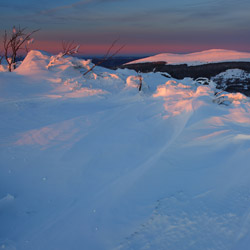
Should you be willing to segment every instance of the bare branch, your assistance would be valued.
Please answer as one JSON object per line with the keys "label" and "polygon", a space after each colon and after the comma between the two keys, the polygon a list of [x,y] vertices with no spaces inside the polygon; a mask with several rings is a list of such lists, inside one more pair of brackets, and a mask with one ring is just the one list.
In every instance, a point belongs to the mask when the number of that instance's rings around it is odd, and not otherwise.
{"label": "bare branch", "polygon": [[139,82],[138,89],[140,92],[142,88],[142,81],[143,79],[141,74],[139,70],[138,75]]}
{"label": "bare branch", "polygon": [[106,53],[103,58],[107,58],[111,51],[115,45],[119,40],[120,39],[117,39],[113,41]]}
{"label": "bare branch", "polygon": [[92,71],[95,67],[100,65],[106,61],[111,59],[121,51],[125,46],[126,45],[123,45],[116,50],[111,54],[111,52],[115,45],[119,39],[115,39],[117,40],[114,40],[108,49],[102,60],[101,60],[95,64],[88,70],[82,75],[84,76],[88,74],[88,73]]}
{"label": "bare branch", "polygon": [[78,53],[78,48],[79,50],[80,45],[74,45],[74,41],[69,42],[63,41],[62,42],[62,49],[63,49],[62,53],[62,57],[66,55],[72,55]]}

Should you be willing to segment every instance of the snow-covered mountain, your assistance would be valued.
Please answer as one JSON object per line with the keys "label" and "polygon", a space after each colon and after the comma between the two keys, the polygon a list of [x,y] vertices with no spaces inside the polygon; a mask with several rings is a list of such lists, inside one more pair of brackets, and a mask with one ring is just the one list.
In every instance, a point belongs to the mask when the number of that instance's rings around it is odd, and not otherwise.
{"label": "snow-covered mountain", "polygon": [[[26,58],[14,72],[5,72],[3,67],[0,75],[0,248],[11,250],[77,250],[81,249],[102,250],[158,249],[189,250],[209,249],[214,250],[248,250],[250,241],[250,171],[249,167],[250,155],[250,99],[241,93],[229,93],[218,89],[212,80],[205,81],[188,78],[178,80],[171,77],[167,78],[159,72],[141,73],[141,77],[133,70],[125,69],[111,70],[97,67],[83,78],[83,74],[92,66],[91,61],[71,57],[59,58],[40,51],[31,51]],[[240,71],[233,71],[220,76],[225,78],[233,74],[242,75]],[[142,91],[137,90],[142,79]]]}
{"label": "snow-covered mountain", "polygon": [[229,50],[217,49],[212,49],[210,50],[209,50],[187,54],[180,54],[164,53],[153,56],[152,56],[137,60],[127,63],[128,64],[142,63],[151,62],[165,62],[168,64],[177,65],[182,64],[186,64],[189,66],[193,66],[205,64],[209,63],[228,62],[233,62],[231,61],[238,62],[250,62],[250,53],[245,52],[241,52]]}
{"label": "snow-covered mountain", "polygon": [[250,97],[250,53],[216,49],[188,54],[170,54],[166,53],[134,61],[120,66],[120,68],[126,68],[135,70],[138,72],[161,72],[178,79],[183,79],[186,77],[190,77],[196,79],[202,77],[212,80],[216,83],[218,88],[221,88],[227,91],[235,93],[240,92]]}

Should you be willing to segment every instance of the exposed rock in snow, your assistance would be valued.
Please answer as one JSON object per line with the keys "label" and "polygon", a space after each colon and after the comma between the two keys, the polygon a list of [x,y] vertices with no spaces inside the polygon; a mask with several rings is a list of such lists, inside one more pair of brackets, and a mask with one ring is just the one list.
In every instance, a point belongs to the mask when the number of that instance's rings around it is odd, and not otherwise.
{"label": "exposed rock in snow", "polygon": [[245,94],[246,95],[250,96],[250,73],[243,70],[237,69],[230,69],[215,76],[211,78],[217,85],[217,87],[226,91],[231,92],[240,92]]}

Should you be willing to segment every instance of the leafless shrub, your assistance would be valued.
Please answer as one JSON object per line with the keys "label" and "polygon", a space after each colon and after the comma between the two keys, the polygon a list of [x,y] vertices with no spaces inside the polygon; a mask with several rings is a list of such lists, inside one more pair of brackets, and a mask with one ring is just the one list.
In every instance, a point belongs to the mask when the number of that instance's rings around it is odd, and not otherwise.
{"label": "leafless shrub", "polygon": [[75,46],[74,41],[69,42],[65,41],[62,41],[62,57],[66,55],[72,55],[78,53],[78,48],[79,50],[80,45],[76,45]]}
{"label": "leafless shrub", "polygon": [[20,26],[17,28],[13,25],[12,33],[9,37],[6,30],[5,31],[3,39],[4,55],[8,65],[8,69],[11,73],[12,69],[12,66],[15,70],[16,66],[17,54],[19,50],[24,50],[28,51],[28,45],[32,43],[33,43],[34,39],[31,37],[34,33],[38,31],[39,30],[35,30],[28,33],[26,33],[26,28],[21,28]]}
{"label": "leafless shrub", "polygon": [[62,52],[61,52],[57,55],[52,57],[48,65],[47,64],[47,68],[49,68],[54,65],[56,61],[57,61],[61,58],[67,55],[72,55],[78,53],[78,52],[80,45],[75,45],[74,41],[66,42],[68,41],[62,41]]}
{"label": "leafless shrub", "polygon": [[88,73],[92,71],[95,67],[100,65],[106,61],[111,59],[121,51],[125,46],[125,45],[120,46],[118,49],[114,50],[113,50],[119,39],[115,39],[117,40],[114,40],[112,44],[111,44],[103,58],[104,59],[102,59],[91,67],[91,68],[84,73],[83,76],[87,75]]}

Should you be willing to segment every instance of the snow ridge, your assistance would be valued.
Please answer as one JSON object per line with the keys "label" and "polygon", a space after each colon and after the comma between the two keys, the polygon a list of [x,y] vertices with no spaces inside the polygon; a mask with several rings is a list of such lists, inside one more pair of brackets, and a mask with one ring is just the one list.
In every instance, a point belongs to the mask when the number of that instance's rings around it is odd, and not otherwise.
{"label": "snow ridge", "polygon": [[179,64],[187,64],[188,66],[192,66],[205,64],[209,63],[228,62],[236,61],[239,62],[250,62],[250,53],[244,52],[240,52],[231,50],[217,49],[212,49],[210,50],[209,50],[187,54],[181,54],[163,53],[153,56],[137,60],[127,63],[128,64],[140,63],[153,62],[157,62],[162,61],[167,63],[168,64],[178,65]]}

